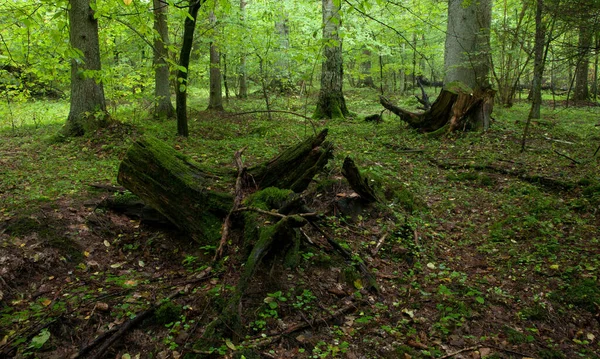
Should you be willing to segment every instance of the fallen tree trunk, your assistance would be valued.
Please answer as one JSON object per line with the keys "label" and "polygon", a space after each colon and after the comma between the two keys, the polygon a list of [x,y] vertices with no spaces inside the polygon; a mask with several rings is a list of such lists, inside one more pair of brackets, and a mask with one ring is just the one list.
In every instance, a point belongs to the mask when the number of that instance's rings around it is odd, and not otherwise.
{"label": "fallen tree trunk", "polygon": [[445,133],[460,130],[486,130],[489,128],[493,107],[495,91],[491,89],[478,89],[473,91],[459,83],[452,83],[445,87],[428,110],[420,114],[411,112],[394,105],[391,101],[380,95],[380,102],[384,108],[399,116],[401,120],[408,123],[412,127],[422,132],[429,133],[439,131]]}
{"label": "fallen tree trunk", "polygon": [[[238,171],[209,169],[186,157],[158,139],[146,136],[134,143],[128,151],[119,168],[118,182],[127,189],[139,197],[142,201],[162,214],[180,229],[202,244],[215,244],[221,237],[222,223],[234,204],[233,194]],[[283,189],[291,189],[297,193],[306,189],[315,174],[323,168],[332,155],[332,145],[324,141],[328,132],[324,129],[321,133],[285,150],[279,155],[267,162],[249,169],[243,179],[245,186],[257,189],[274,186]]]}

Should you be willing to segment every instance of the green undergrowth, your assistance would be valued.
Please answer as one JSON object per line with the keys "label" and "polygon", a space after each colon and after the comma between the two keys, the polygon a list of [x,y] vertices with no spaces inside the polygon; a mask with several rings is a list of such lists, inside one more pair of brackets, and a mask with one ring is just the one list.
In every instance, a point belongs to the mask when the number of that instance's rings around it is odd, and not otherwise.
{"label": "green undergrowth", "polygon": [[[592,156],[600,143],[600,128],[595,126],[600,107],[567,108],[544,105],[541,120],[532,123],[525,153],[519,147],[529,107],[520,101],[512,108],[495,108],[491,130],[485,133],[463,133],[428,139],[385,112],[383,123],[365,122],[363,117],[381,111],[375,92],[350,89],[346,99],[350,110],[358,114],[352,118],[317,121],[291,115],[259,113],[235,116],[231,113],[263,109],[259,96],[244,100],[231,98],[225,114],[203,112],[205,98],[191,96],[190,138],[177,138],[175,121],[150,121],[146,109],[122,106],[114,110],[113,118],[123,121],[97,134],[76,138],[56,137],[69,110],[65,102],[20,103],[0,124],[0,250],[24,251],[32,274],[45,272],[41,262],[35,262],[36,248],[52,248],[70,282],[55,300],[44,294],[29,303],[24,295],[0,308],[0,335],[46,315],[49,307],[56,314],[107,293],[128,293],[114,307],[114,320],[131,317],[148,307],[152,296],[146,293],[163,284],[159,274],[197,273],[208,266],[216,246],[187,251],[167,246],[175,244],[150,230],[140,231],[135,220],[106,228],[103,208],[96,208],[93,200],[104,194],[88,187],[92,184],[118,185],[116,179],[119,164],[129,146],[143,134],[154,136],[199,165],[234,171],[233,154],[244,147],[243,163],[247,168],[263,162],[324,127],[329,129],[328,141],[334,143],[334,157],[315,183],[314,209],[325,212],[324,228],[373,272],[384,289],[380,298],[365,294],[356,272],[342,269],[339,258],[314,246],[295,248],[294,270],[288,273],[287,288],[278,288],[269,277],[278,270],[269,267],[265,294],[257,290],[243,298],[252,318],[242,324],[254,336],[283,330],[282,321],[317,320],[342,304],[322,299],[329,293],[318,275],[310,277],[311,271],[338,272],[336,279],[365,307],[330,323],[323,332],[295,333],[296,357],[340,357],[349,351],[359,356],[431,358],[471,346],[501,346],[539,358],[597,357],[600,334],[594,317],[600,305],[599,156]],[[232,280],[209,282],[193,288],[199,301],[188,307],[180,302],[166,302],[158,309],[154,329],[153,345],[179,349],[195,341],[180,341],[182,333],[190,334],[211,304],[224,309]],[[334,201],[350,193],[340,173],[344,157],[351,156],[362,172],[383,195],[386,219],[365,213],[347,219],[338,214]],[[247,199],[246,205],[271,210],[289,198],[289,192],[268,188]],[[66,208],[93,201],[81,227],[69,228],[68,213],[77,213]],[[573,185],[561,189],[524,181],[524,176],[538,176]],[[89,258],[115,252],[115,267],[101,270]],[[289,99],[284,105],[293,112],[312,114],[303,99]],[[248,211],[248,220],[267,226],[276,220]],[[414,111],[417,102],[411,97],[392,97],[393,101]],[[226,341],[212,347],[212,353],[232,354],[231,346]],[[81,238],[88,230],[104,237],[92,245]],[[260,237],[259,230],[246,232],[247,244]],[[163,262],[171,260],[182,268],[165,270]],[[496,351],[487,357],[509,357],[508,352]],[[446,170],[434,163],[451,163],[457,166]],[[59,332],[51,330],[50,344]],[[31,344],[29,337],[23,339],[23,347]],[[260,304],[249,308],[252,299]]]}

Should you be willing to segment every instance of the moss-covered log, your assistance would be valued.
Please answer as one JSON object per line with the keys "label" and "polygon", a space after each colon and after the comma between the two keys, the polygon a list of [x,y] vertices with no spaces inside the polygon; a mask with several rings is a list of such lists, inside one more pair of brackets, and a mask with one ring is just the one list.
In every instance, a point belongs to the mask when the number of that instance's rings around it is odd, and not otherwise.
{"label": "moss-covered log", "polygon": [[[140,198],[147,204],[161,213],[175,225],[201,243],[206,244],[215,244],[219,240],[223,221],[233,206],[233,191],[237,176],[235,171],[219,171],[203,167],[175,150],[158,139],[147,136],[135,142],[128,151],[119,168],[118,182]],[[314,175],[324,167],[332,154],[332,145],[325,141],[327,129],[319,134],[285,150],[279,155],[263,164],[253,167],[247,171],[248,185],[255,186],[259,189],[273,186],[300,192],[307,188]]]}
{"label": "moss-covered log", "polygon": [[[225,175],[219,176],[187,158],[163,142],[155,138],[147,136],[134,143],[127,153],[120,166],[118,176],[118,182],[140,198],[147,204],[160,212],[179,228],[190,235],[196,240],[203,243],[216,243],[219,238],[222,222],[233,204],[233,197],[226,191],[207,190],[215,187],[216,181]],[[233,175],[225,177],[225,181],[233,181]]]}
{"label": "moss-covered log", "polygon": [[389,100],[382,96],[380,98],[380,102],[382,106],[398,116],[412,127],[422,132],[429,133],[438,131],[449,132],[460,130],[476,130],[487,129],[490,123],[493,107],[495,91],[491,89],[478,89],[474,91],[459,83],[453,83],[446,86],[441,92],[429,110],[419,114],[407,111],[395,105]]}
{"label": "moss-covered log", "polygon": [[325,141],[327,134],[327,128],[315,136],[311,137],[295,146],[289,148],[285,150],[279,155],[265,163],[254,167],[247,171],[259,188],[275,187],[283,189],[290,189],[297,193],[301,192],[306,189],[314,177],[326,164],[331,157],[333,148],[331,144]]}

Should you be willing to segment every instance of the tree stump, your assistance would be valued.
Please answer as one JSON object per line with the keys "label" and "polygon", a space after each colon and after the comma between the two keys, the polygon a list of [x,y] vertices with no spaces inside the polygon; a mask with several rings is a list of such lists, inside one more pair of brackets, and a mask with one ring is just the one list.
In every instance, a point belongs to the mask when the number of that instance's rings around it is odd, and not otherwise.
{"label": "tree stump", "polygon": [[391,103],[387,98],[380,96],[380,102],[382,106],[400,117],[400,119],[407,123],[413,128],[425,133],[430,133],[438,131],[445,133],[448,132],[470,130],[488,130],[493,109],[495,91],[491,89],[478,89],[473,91],[461,83],[451,83],[442,90],[430,109],[420,114],[411,112],[403,109]]}

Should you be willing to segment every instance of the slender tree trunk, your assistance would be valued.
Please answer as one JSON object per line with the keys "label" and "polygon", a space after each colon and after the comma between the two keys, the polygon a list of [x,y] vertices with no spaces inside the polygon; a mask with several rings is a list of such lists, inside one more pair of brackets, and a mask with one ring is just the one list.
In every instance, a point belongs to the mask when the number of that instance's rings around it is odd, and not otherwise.
{"label": "slender tree trunk", "polygon": [[[210,44],[210,76],[209,78],[210,82],[209,101],[208,110],[220,111],[224,111],[222,96],[222,87],[221,80],[222,82],[220,67],[220,53],[213,40]],[[214,26],[217,22],[215,14],[211,10],[209,17],[210,23]]]}
{"label": "slender tree trunk", "polygon": [[[246,65],[246,56],[245,49],[242,49],[240,60],[239,79],[239,98],[247,98],[248,94],[247,78]],[[244,26],[246,9],[247,1],[245,0],[240,0],[240,6],[242,27]]]}
{"label": "slender tree trunk", "polygon": [[469,1],[467,7],[465,0],[449,0],[448,9],[448,19],[445,49],[445,65],[446,75],[444,80],[446,84],[456,81],[460,81],[472,89],[489,87],[489,75],[490,67],[489,58],[491,14],[491,0]]}
{"label": "slender tree trunk", "polygon": [[343,118],[349,115],[345,100],[343,93],[343,70],[342,43],[338,33],[341,22],[341,18],[339,13],[340,7],[332,0],[322,0],[323,24],[323,41],[325,41],[324,52],[324,60],[322,64],[321,79],[321,86],[315,112],[313,117],[318,118]]}
{"label": "slender tree trunk", "polygon": [[579,29],[578,51],[579,51],[578,57],[579,59],[576,69],[575,79],[575,86],[573,100],[576,101],[584,101],[589,100],[588,80],[589,64],[589,56],[592,38],[592,34],[587,25],[582,25]]}
{"label": "slender tree trunk", "polygon": [[188,73],[190,58],[193,42],[194,31],[195,29],[198,12],[204,0],[190,0],[189,4],[188,15],[185,20],[184,25],[184,29],[183,40],[180,53],[179,64],[180,68],[177,74],[176,99],[176,109],[177,119],[178,135],[186,137],[189,135],[187,116],[187,95]]}
{"label": "slender tree trunk", "polygon": [[525,127],[521,144],[521,152],[525,151],[526,139],[528,134],[530,123],[532,119],[539,119],[541,116],[540,111],[542,99],[541,90],[541,86],[543,78],[544,64],[545,27],[542,22],[543,8],[543,0],[537,0],[536,6],[535,27],[534,60],[534,69],[531,94],[532,96],[532,102],[528,118]]}
{"label": "slender tree trunk", "polygon": [[71,89],[70,110],[63,133],[68,136],[77,136],[94,131],[107,125],[108,121],[103,85],[98,78],[101,67],[98,32],[98,24],[91,6],[90,0],[71,0],[69,12],[70,30],[70,45],[82,53],[82,58],[71,59]]}
{"label": "slender tree trunk", "polygon": [[167,64],[169,38],[168,38],[167,15],[168,3],[163,0],[153,0],[154,14],[154,28],[156,32],[154,39],[154,55],[155,77],[155,111],[154,116],[158,119],[173,118],[175,115],[175,110],[171,101],[171,97],[169,75],[170,75],[168,63]]}

